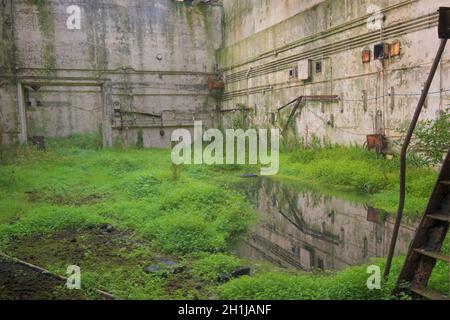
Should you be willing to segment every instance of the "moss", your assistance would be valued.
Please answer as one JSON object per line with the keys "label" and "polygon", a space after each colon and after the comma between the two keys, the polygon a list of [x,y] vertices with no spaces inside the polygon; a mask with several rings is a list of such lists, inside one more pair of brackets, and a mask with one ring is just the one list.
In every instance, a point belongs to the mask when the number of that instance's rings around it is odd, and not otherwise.
{"label": "moss", "polygon": [[[17,49],[14,37],[14,18],[11,12],[14,12],[14,8],[10,8],[7,3],[3,1],[0,4],[1,8],[0,11],[4,13],[4,14],[1,20],[2,22],[2,32],[0,40],[0,46],[1,50],[0,55],[0,68],[5,68],[12,77],[10,77],[11,83],[15,84],[16,80],[15,80],[17,60]],[[14,6],[13,2],[11,2],[10,5]]]}
{"label": "moss", "polygon": [[46,70],[47,74],[51,74],[55,72],[56,66],[56,61],[54,41],[55,41],[55,26],[54,15],[51,1],[47,0],[27,0],[30,5],[37,7],[40,30],[43,37],[42,57],[43,61],[43,66]]}
{"label": "moss", "polygon": [[[326,187],[334,186],[347,188],[356,192],[363,192],[369,196],[368,203],[373,206],[391,212],[395,212],[398,205],[399,175],[399,159],[387,160],[373,152],[367,151],[360,147],[347,147],[328,145],[323,145],[320,140],[315,139],[308,148],[297,147],[288,153],[281,154],[280,175],[285,176],[310,184],[322,185]],[[407,194],[405,210],[407,215],[413,217],[421,216],[433,188],[437,174],[433,169],[425,167],[417,167],[409,162],[408,169]]]}
{"label": "moss", "polygon": [[[66,265],[76,260],[83,271],[83,285],[104,289],[122,298],[139,299],[192,299],[197,295],[207,298],[207,293],[194,288],[202,285],[203,279],[187,271],[165,278],[144,273],[144,267],[157,263],[159,258],[189,264],[197,260],[199,254],[208,256],[214,252],[227,251],[232,240],[242,233],[253,219],[253,214],[243,195],[230,189],[200,178],[195,178],[191,168],[182,171],[176,181],[172,181],[170,154],[169,150],[140,150],[136,148],[104,150],[96,150],[96,137],[73,136],[69,139],[48,140],[47,152],[39,152],[30,147],[11,150],[0,167],[0,248],[12,255],[20,255],[27,261],[31,254],[35,263],[64,276]],[[101,228],[106,223],[118,231],[104,232]],[[208,167],[202,167],[203,175],[208,174]]]}
{"label": "moss", "polygon": [[[209,299],[217,297],[229,299],[391,299],[391,289],[402,262],[401,258],[395,260],[390,282],[383,285],[382,291],[366,289],[367,266],[358,266],[334,273],[310,273],[281,271],[272,266],[261,270],[258,264],[239,259],[232,255],[229,248],[255,218],[243,195],[233,190],[228,182],[237,176],[236,171],[228,173],[216,166],[185,166],[175,182],[171,178],[170,150],[109,149],[97,150],[97,137],[75,136],[65,140],[49,141],[47,152],[41,152],[25,147],[11,150],[0,167],[0,242],[2,248],[27,260],[32,255],[36,264],[64,276],[66,264],[77,261],[83,269],[83,285],[103,289],[126,299]],[[358,168],[355,163],[369,163],[371,171],[377,171],[368,179],[376,182],[380,176],[381,160],[373,154],[357,149],[342,148],[292,154],[287,167],[292,170],[301,169],[302,175],[311,173],[305,164],[315,164],[324,171],[323,163],[329,163],[329,168],[347,166]],[[184,271],[164,277],[145,273],[142,268],[159,263],[160,259],[177,261]],[[429,285],[441,291],[448,289],[448,265],[439,264],[435,269]],[[216,279],[219,273],[229,274],[237,266],[251,266],[253,277],[241,277],[221,286]],[[337,178],[333,170],[325,170],[331,174],[325,179],[335,182]],[[107,224],[113,226],[115,231],[107,232],[101,227]],[[410,185],[412,192],[423,192],[414,183]],[[342,174],[341,181],[353,177],[349,174]],[[373,263],[383,267],[383,260],[377,260]],[[448,253],[448,241],[443,251]],[[303,163],[304,167],[291,165]],[[101,197],[89,197],[100,193]]]}

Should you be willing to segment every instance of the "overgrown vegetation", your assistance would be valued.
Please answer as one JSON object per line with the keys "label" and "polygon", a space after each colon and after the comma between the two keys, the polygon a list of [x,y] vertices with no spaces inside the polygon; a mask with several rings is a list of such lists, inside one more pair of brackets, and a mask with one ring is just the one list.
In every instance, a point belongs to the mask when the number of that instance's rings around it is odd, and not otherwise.
{"label": "overgrown vegetation", "polygon": [[[32,147],[18,147],[8,151],[3,158],[0,168],[0,249],[28,260],[33,256],[38,264],[64,275],[68,264],[78,263],[85,273],[87,283],[113,292],[124,298],[173,298],[180,297],[193,298],[194,286],[189,281],[179,280],[182,284],[177,295],[169,288],[163,289],[171,281],[146,274],[143,269],[147,265],[156,264],[159,258],[170,259],[188,265],[197,260],[196,255],[207,255],[227,252],[230,244],[241,234],[254,219],[252,212],[242,195],[226,187],[196,178],[196,170],[185,170],[173,181],[169,150],[114,149],[98,151],[97,136],[89,136],[73,136],[64,140],[48,140],[46,152],[38,152]],[[71,253],[62,244],[70,247],[72,242],[86,247],[97,238],[89,240],[72,235],[71,229],[91,237],[92,230],[100,230],[105,223],[114,229],[132,235],[132,245],[123,252],[113,246],[105,248],[109,258],[104,260],[90,249],[74,262],[70,255],[65,256],[64,252]],[[60,233],[59,241],[50,241],[45,245],[33,247],[33,253],[24,249],[32,243],[42,243]],[[61,260],[56,260],[46,253],[47,250],[58,255]],[[196,284],[204,282],[199,276]],[[20,242],[25,244],[21,247],[15,247]]]}
{"label": "overgrown vegetation", "polygon": [[[227,185],[241,172],[238,166],[226,171],[222,166],[188,166],[177,168],[174,175],[169,150],[152,150],[135,148],[98,150],[100,135],[72,136],[67,139],[48,140],[46,152],[37,151],[32,147],[17,147],[3,152],[0,167],[0,250],[64,275],[69,264],[81,266],[83,287],[104,289],[124,299],[283,299],[390,299],[391,281],[380,290],[371,291],[366,288],[367,275],[365,266],[353,267],[337,273],[282,271],[272,266],[262,267],[254,262],[241,260],[230,253],[230,247],[256,218],[243,195]],[[395,161],[390,162],[360,148],[329,147],[325,148],[302,149],[282,156],[282,173],[310,181],[346,186],[356,190],[373,192],[373,202],[385,203],[391,190],[395,190],[397,170]],[[409,168],[414,171],[407,190],[419,202],[428,197],[428,190],[434,182],[434,172],[424,168]],[[448,289],[448,266],[439,265],[434,272],[432,283],[440,289]],[[229,276],[238,266],[252,266],[252,276],[245,276],[223,284],[217,278],[222,274]],[[395,278],[401,263],[401,257],[395,262],[391,279]],[[175,272],[163,263],[169,259],[176,264]],[[145,272],[147,266],[158,266],[158,272]],[[379,259],[376,264],[383,265]]]}
{"label": "overgrown vegetation", "polygon": [[[403,262],[403,257],[394,259],[389,280],[381,282],[381,288],[370,290],[366,287],[368,278],[367,269],[368,265],[351,267],[336,273],[325,273],[321,272],[311,273],[268,272],[252,277],[244,277],[230,281],[219,288],[219,295],[221,299],[240,300],[378,300],[401,299],[412,299],[404,294],[399,297],[392,296],[392,292]],[[432,288],[441,292],[449,292],[449,286],[448,265],[440,262],[433,272],[429,285]],[[378,266],[382,272],[385,260],[375,259],[369,264]]]}
{"label": "overgrown vegetation", "polygon": [[[298,148],[281,156],[280,173],[283,177],[293,178],[308,183],[325,186],[335,186],[367,194],[370,205],[395,213],[398,204],[399,176],[399,160],[396,156],[393,160],[388,160],[381,156],[357,146],[349,147],[330,145],[322,145],[318,142],[306,148]],[[406,213],[412,216],[418,216],[422,214],[435,183],[437,175],[436,171],[426,166],[419,166],[415,163],[410,163],[407,173],[407,188]]]}
{"label": "overgrown vegetation", "polygon": [[435,120],[424,120],[419,122],[413,136],[412,144],[409,150],[409,157],[411,161],[420,165],[438,165],[442,160],[444,155],[450,147],[450,107],[440,113],[439,117]]}

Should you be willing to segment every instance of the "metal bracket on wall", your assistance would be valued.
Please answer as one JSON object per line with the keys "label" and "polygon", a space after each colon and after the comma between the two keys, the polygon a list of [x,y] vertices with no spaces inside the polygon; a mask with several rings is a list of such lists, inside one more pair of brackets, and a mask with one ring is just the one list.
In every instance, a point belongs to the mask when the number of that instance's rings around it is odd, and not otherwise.
{"label": "metal bracket on wall", "polygon": [[279,112],[286,108],[295,103],[293,110],[292,110],[288,119],[282,131],[282,134],[284,134],[289,126],[297,111],[300,107],[303,101],[318,101],[322,102],[329,101],[338,101],[340,96],[336,95],[306,95],[304,96],[300,96],[281,107],[279,108],[278,109],[278,113]]}

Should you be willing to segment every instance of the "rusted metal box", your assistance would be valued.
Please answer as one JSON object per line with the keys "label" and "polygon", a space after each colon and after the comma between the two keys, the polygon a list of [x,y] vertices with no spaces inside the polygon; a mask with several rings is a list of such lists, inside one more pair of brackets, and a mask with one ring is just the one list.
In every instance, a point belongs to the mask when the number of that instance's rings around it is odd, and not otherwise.
{"label": "rusted metal box", "polygon": [[208,79],[208,90],[210,91],[219,89],[223,89],[225,85],[224,81],[220,79],[215,79],[211,76],[209,76]]}
{"label": "rusted metal box", "polygon": [[378,154],[379,153],[383,153],[383,152],[386,148],[387,140],[384,134],[371,134],[371,135],[367,135],[367,149],[370,150],[376,150]]}

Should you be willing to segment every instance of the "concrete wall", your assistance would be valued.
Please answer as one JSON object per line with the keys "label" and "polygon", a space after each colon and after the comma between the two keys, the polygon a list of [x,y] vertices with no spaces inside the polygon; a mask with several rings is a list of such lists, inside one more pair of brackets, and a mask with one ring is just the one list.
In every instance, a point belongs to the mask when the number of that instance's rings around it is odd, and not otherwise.
{"label": "concrete wall", "polygon": [[[273,125],[281,126],[288,116],[290,109],[277,114],[276,109],[300,95],[339,95],[340,101],[307,102],[289,132],[299,141],[309,142],[316,136],[328,142],[347,143],[364,143],[367,134],[383,133],[392,138],[398,138],[397,128],[406,126],[411,117],[438,45],[436,11],[440,5],[448,5],[448,0],[308,0],[223,0],[223,7],[216,1],[194,5],[173,0],[0,0],[0,71],[1,137],[5,144],[35,134],[50,136],[64,136],[71,133],[94,131],[101,125],[106,140],[124,138],[126,143],[134,143],[141,130],[146,146],[167,146],[171,131],[176,127],[191,127],[193,119],[203,119],[209,127],[219,118],[214,108],[218,102],[225,111],[241,105],[254,109],[246,117],[257,126],[268,126],[272,117],[278,120]],[[434,118],[449,105],[450,49],[446,49],[433,85],[422,118]],[[224,96],[218,101],[207,89],[207,76],[213,73],[216,61],[223,74],[226,84]],[[401,55],[381,61],[373,59],[374,45],[383,41],[389,43],[401,41]],[[81,7],[82,30],[68,30],[66,9],[71,3]],[[289,78],[288,71],[307,59],[312,68],[311,78],[305,81]],[[373,5],[381,9],[384,16],[381,30],[368,29],[368,8]],[[371,49],[371,63],[362,64],[361,55],[364,49]],[[224,125],[228,126],[237,113],[223,113]],[[17,89],[18,82],[23,88],[24,103]],[[317,62],[322,64],[321,73],[316,70]]]}
{"label": "concrete wall", "polygon": [[[193,5],[171,0],[0,0],[0,69],[0,95],[3,143],[14,142],[21,131],[27,130],[26,135],[63,136],[74,133],[95,131],[101,125],[106,140],[121,138],[131,139],[128,143],[134,143],[138,132],[142,130],[145,146],[168,146],[170,134],[161,135],[162,131],[170,133],[174,125],[192,126],[194,117],[212,122],[217,102],[207,89],[207,76],[213,72],[215,63],[215,50],[220,47],[222,39],[222,7],[214,3]],[[69,30],[66,25],[69,14],[65,11],[72,4],[81,7],[81,30]],[[18,82],[24,89],[23,118],[27,126],[21,129],[20,101],[16,101]],[[179,115],[173,116],[173,110],[180,111]],[[125,112],[120,115],[115,109]]]}
{"label": "concrete wall", "polygon": [[[440,6],[449,5],[448,1],[432,0],[357,0],[302,1],[290,0],[224,0],[225,32],[225,45],[217,54],[220,67],[223,71],[226,82],[225,94],[222,108],[229,109],[241,104],[253,109],[249,116],[256,125],[267,126],[272,116],[280,117],[278,123],[285,121],[292,109],[287,109],[279,114],[270,115],[279,107],[301,95],[338,95],[341,99],[335,102],[306,102],[301,114],[297,115],[295,130],[297,140],[310,142],[315,135],[328,142],[343,143],[364,143],[367,134],[384,133],[391,138],[398,138],[397,128],[404,127],[409,123],[439,44],[437,33],[437,10]],[[450,88],[450,49],[447,48],[432,87],[422,118],[436,118],[441,110],[449,106]],[[401,55],[381,62],[373,59],[374,45],[383,41],[389,43],[401,41]],[[301,61],[309,59],[312,67],[311,79],[304,81],[290,78],[287,72]],[[384,15],[381,29],[373,30],[368,27],[368,8],[372,5],[379,7]],[[371,49],[371,63],[362,63],[361,55],[364,49]],[[316,72],[315,66],[319,61],[322,65],[322,72]]]}

